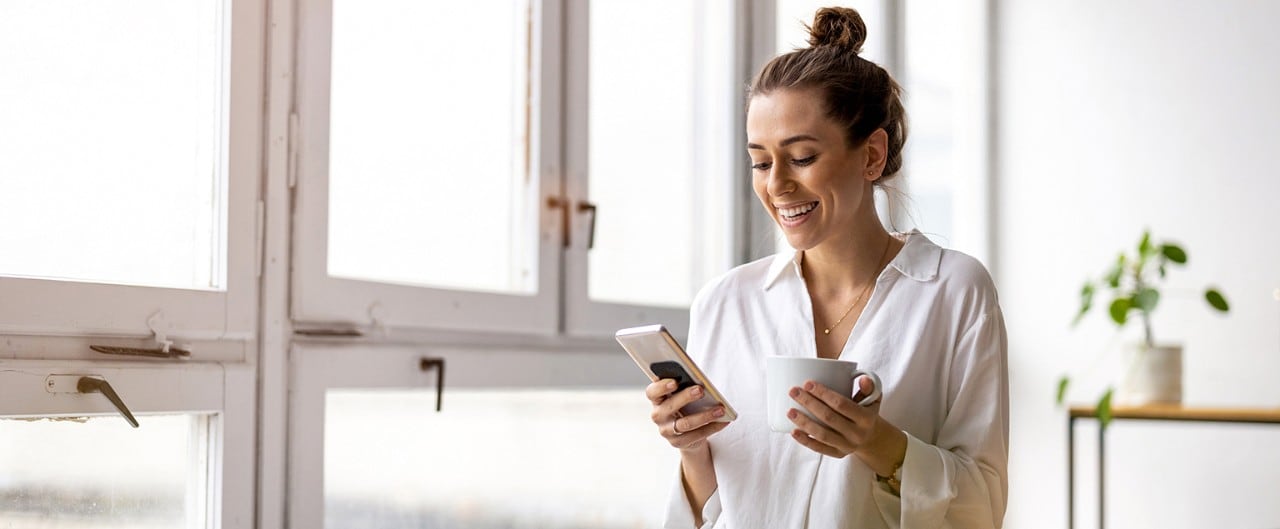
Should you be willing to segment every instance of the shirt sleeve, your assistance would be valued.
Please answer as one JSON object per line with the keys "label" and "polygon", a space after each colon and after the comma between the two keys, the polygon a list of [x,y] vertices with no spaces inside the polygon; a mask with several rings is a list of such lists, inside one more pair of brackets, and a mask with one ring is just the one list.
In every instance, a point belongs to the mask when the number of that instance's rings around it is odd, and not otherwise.
{"label": "shirt sleeve", "polygon": [[703,506],[702,515],[703,524],[700,526],[696,525],[690,502],[685,491],[682,472],[678,463],[674,483],[670,494],[663,529],[712,529],[721,514],[721,507],[718,490],[713,493]]}
{"label": "shirt sleeve", "polygon": [[1009,421],[1009,399],[1007,367],[1007,340],[1002,316],[997,308],[984,314],[970,326],[958,343],[949,373],[948,411],[934,445],[908,434],[908,446],[902,469],[900,497],[880,487],[873,487],[873,498],[886,521],[893,527],[927,527],[969,529],[1001,528],[1007,502],[1007,472]]}

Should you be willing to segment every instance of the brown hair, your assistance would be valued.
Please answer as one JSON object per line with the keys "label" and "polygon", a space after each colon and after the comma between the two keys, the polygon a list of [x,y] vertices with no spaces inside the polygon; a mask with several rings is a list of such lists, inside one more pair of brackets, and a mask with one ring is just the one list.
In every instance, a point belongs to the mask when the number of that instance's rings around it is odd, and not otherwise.
{"label": "brown hair", "polygon": [[817,10],[812,26],[808,26],[810,47],[796,50],[776,57],[767,63],[757,75],[748,92],[748,101],[758,95],[766,95],[778,89],[817,89],[822,94],[828,117],[845,128],[847,144],[859,147],[876,129],[884,129],[888,136],[888,150],[886,164],[877,184],[897,173],[902,167],[902,150],[907,134],[905,111],[901,103],[901,87],[881,66],[858,56],[867,34],[866,25],[856,10],[842,7],[829,7]]}

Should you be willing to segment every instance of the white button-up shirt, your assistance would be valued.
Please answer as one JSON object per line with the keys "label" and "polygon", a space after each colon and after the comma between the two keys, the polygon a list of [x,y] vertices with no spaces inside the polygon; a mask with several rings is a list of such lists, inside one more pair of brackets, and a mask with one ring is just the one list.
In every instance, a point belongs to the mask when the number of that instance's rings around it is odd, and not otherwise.
{"label": "white button-up shirt", "polygon": [[[704,528],[761,529],[1000,528],[1006,507],[1009,408],[1006,334],[994,284],[982,264],[968,255],[939,247],[915,231],[905,235],[906,245],[876,279],[874,290],[839,356],[877,373],[883,382],[881,415],[908,434],[900,497],[891,493],[856,455],[838,459],[820,455],[767,427],[764,361],[770,355],[817,357],[812,306],[799,263],[802,253],[787,252],[740,266],[706,285],[693,302],[687,352],[740,415],[737,420],[709,439],[718,488],[703,509]],[[665,528],[694,528],[694,519],[677,470]]]}

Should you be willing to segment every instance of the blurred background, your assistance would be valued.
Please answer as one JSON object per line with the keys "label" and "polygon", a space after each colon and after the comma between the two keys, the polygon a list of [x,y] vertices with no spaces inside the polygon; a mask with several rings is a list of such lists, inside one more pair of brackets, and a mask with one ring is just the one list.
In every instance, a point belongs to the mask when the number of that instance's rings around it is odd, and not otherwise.
{"label": "blurred background", "polygon": [[[1280,201],[1279,2],[925,0],[495,0],[452,2],[321,0],[48,1],[0,0],[0,529],[108,527],[494,527],[657,527],[679,460],[652,430],[641,374],[611,338],[619,327],[662,322],[684,341],[691,298],[708,279],[786,246],[752,194],[744,147],[744,91],[755,71],[775,54],[804,46],[813,11],[829,4],[858,8],[870,30],[863,56],[886,67],[904,87],[910,126],[905,174],[878,199],[884,223],[896,231],[919,229],[940,245],[976,256],[993,273],[1008,329],[1011,386],[1010,493],[1005,528],[1068,527],[1067,407],[1093,405],[1131,369],[1122,353],[1143,338],[1140,325],[1113,325],[1104,288],[1077,326],[1083,283],[1103,280],[1121,252],[1134,252],[1143,233],[1186,250],[1186,266],[1170,266],[1151,320],[1156,342],[1182,345],[1182,405],[1280,415]],[[1129,528],[1280,528],[1280,425],[1116,421],[1106,430],[1106,526]],[[1075,527],[1098,527],[1098,426],[1086,419],[1075,430]],[[104,395],[57,389],[57,376],[94,376],[109,382],[142,424],[132,429]],[[1230,312],[1212,311],[1201,296],[1208,285],[1227,296]],[[95,353],[89,345],[125,347],[132,355]],[[1059,378],[1072,378],[1059,405]]]}

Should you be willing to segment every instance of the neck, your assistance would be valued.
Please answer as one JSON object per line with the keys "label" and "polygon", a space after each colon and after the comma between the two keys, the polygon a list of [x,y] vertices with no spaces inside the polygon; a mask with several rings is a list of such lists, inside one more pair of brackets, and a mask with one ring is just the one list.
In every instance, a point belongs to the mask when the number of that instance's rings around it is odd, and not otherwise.
{"label": "neck", "polygon": [[829,240],[803,252],[801,264],[804,276],[812,290],[821,295],[833,295],[847,297],[847,293],[860,289],[878,276],[889,256],[894,254],[897,242],[880,224],[872,208],[872,215],[869,221],[865,220],[852,227],[848,235],[837,240]]}

